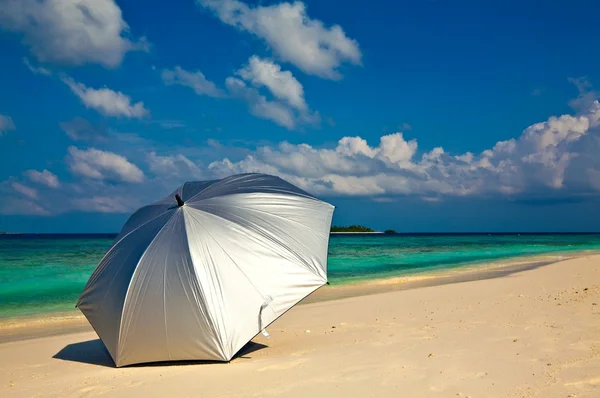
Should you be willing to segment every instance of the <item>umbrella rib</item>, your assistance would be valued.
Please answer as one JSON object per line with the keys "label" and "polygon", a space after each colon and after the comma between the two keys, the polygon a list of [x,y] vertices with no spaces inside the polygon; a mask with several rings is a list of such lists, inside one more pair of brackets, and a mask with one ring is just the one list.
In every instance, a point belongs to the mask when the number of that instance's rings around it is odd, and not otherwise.
{"label": "umbrella rib", "polygon": [[170,251],[168,245],[166,249],[167,252],[163,268],[163,308],[164,322],[165,338],[168,356],[171,361],[172,359],[169,343],[168,330],[167,322],[166,299],[166,278],[167,260],[169,256]]}
{"label": "umbrella rib", "polygon": [[[221,216],[192,207],[193,209],[201,212],[218,218],[234,224],[248,231],[248,229],[242,225]],[[319,277],[323,277],[319,273],[314,271],[311,267],[307,267],[305,262],[302,260],[300,268],[306,271],[311,274],[315,275]],[[277,246],[281,248],[286,249],[286,247],[279,242],[264,234],[258,231],[250,231],[256,233],[257,233],[268,238],[271,241],[276,242]],[[251,281],[246,274],[242,271],[235,261],[234,263],[236,266],[255,288],[258,292],[263,298],[265,297],[255,285]],[[299,257],[295,252],[291,251],[296,257]],[[222,251],[224,249],[221,247]]]}
{"label": "umbrella rib", "polygon": [[[173,209],[168,209],[168,210],[145,222],[136,227],[126,234],[116,242],[112,245],[112,246],[103,257],[103,259],[107,257],[122,241],[134,232],[140,228],[155,220],[160,217],[168,213],[168,211],[172,210]],[[90,279],[86,285],[86,287],[91,283],[93,283],[97,278],[92,279],[93,276],[98,274],[95,271],[90,278]]]}
{"label": "umbrella rib", "polygon": [[[136,228],[130,232],[116,243],[115,244],[107,254],[107,255],[121,242],[122,242],[124,238],[128,236],[136,230],[149,223],[155,220],[161,216],[167,213],[168,212],[165,212],[160,215],[145,223]],[[154,242],[154,240],[158,234],[164,228],[164,224],[155,237],[148,245],[146,249]],[[111,281],[108,288],[110,288],[110,287],[114,281],[118,272],[116,272]],[[107,291],[100,306],[100,308],[103,304],[107,294],[108,294],[108,291]],[[172,217],[168,219],[167,221],[166,219],[165,225],[169,222]],[[144,252],[140,258],[140,261],[143,256],[144,256],[145,252],[144,250]],[[119,271],[121,268],[120,266]],[[138,263],[139,265],[139,260]],[[137,264],[136,267],[137,269]]]}
{"label": "umbrella rib", "polygon": [[[218,340],[220,344],[220,347],[221,355],[223,355],[224,344],[222,340],[220,331],[216,330],[215,326],[216,326],[214,322],[209,322],[209,326],[212,330],[213,334]],[[202,224],[203,223],[198,223],[199,226],[207,232],[210,237],[214,240],[214,238]],[[204,301],[206,301],[206,297],[204,292],[202,288],[201,293],[204,297]],[[220,279],[218,280],[219,288],[221,284]],[[207,308],[207,314],[211,313]],[[193,213],[190,213],[192,217],[193,217]],[[222,288],[220,288],[221,293],[222,292]]]}
{"label": "umbrella rib", "polygon": [[[276,193],[285,194],[291,196],[295,196],[307,199],[313,200],[313,201],[326,203],[312,196],[298,193],[281,189],[268,188],[275,192],[262,191],[242,192],[232,192],[204,199],[201,199],[197,202],[204,200],[210,199],[218,197],[224,197],[233,195],[250,194],[267,194]],[[193,196],[193,197],[187,200],[188,203],[194,199],[203,192],[207,189],[213,187],[211,186],[207,187]]]}
{"label": "umbrella rib", "polygon": [[[76,304],[87,311],[102,313],[89,321],[107,324],[101,330],[111,349],[117,367],[155,356],[170,360],[191,357],[229,360],[248,333],[253,332],[257,326],[247,322],[253,318],[255,309],[264,300],[259,313],[259,329],[266,327],[298,303],[297,296],[317,289],[327,281],[326,250],[329,233],[327,224],[335,207],[313,196],[279,177],[260,173],[245,173],[216,180],[184,182],[175,192],[162,200],[140,208],[132,214],[88,281]],[[269,294],[279,295],[280,289],[289,288],[294,299],[286,297],[269,308],[268,324],[263,326],[261,312],[272,300]],[[162,264],[163,314],[164,330],[160,332],[160,268]],[[140,337],[159,344],[160,349],[146,353]],[[193,313],[178,317],[181,305],[190,307]],[[147,326],[158,323],[159,328],[149,337]],[[262,279],[266,272],[288,279]],[[190,197],[183,202],[180,198],[184,190]],[[182,347],[173,343],[190,338]],[[173,195],[177,196],[179,208],[174,205]],[[238,330],[236,323],[248,324]],[[175,224],[177,234],[170,235]],[[162,346],[163,335],[167,347]],[[250,292],[250,285],[257,294]]]}
{"label": "umbrella rib", "polygon": [[[247,177],[252,175],[263,176],[259,173],[248,173],[242,175],[232,176],[219,180],[217,180],[212,184],[205,187],[186,201],[189,202],[194,200],[197,196],[206,191],[210,189],[218,188],[219,186],[227,184]],[[288,194],[292,196],[298,196],[303,197],[317,201],[322,202],[320,200],[306,192],[298,188],[302,192],[295,192],[288,190],[280,188],[267,186],[268,189],[272,189],[274,191],[280,192]],[[220,197],[238,194],[238,192],[229,193],[220,195]],[[263,191],[255,191],[253,192],[247,192],[250,193],[266,193]],[[262,188],[265,189],[264,185]],[[285,181],[280,178],[280,180]]]}
{"label": "umbrella rib", "polygon": [[[260,295],[264,298],[264,296],[262,293],[255,285],[252,281],[246,274],[239,266],[235,260],[231,257],[218,241],[209,231],[209,230],[203,227],[207,233],[211,238],[221,249],[225,255],[229,258],[242,274]],[[206,213],[213,215],[215,215],[211,213],[207,212]]]}
{"label": "umbrella rib", "polygon": [[[315,272],[312,266],[305,261],[300,255],[293,250],[291,250],[280,242],[280,241],[269,236],[269,240],[276,242],[278,246],[289,251],[295,255],[303,264],[305,264],[310,272]],[[194,207],[194,209],[201,211],[226,220],[235,224],[243,228],[247,229],[247,228],[233,221],[218,215],[211,212],[205,211]],[[283,219],[288,220],[280,216],[262,211],[253,209],[250,210],[255,211],[265,214],[269,214]],[[231,205],[226,205],[228,206],[244,210],[249,210],[242,207]],[[296,223],[306,228],[306,226],[294,220],[289,220]],[[321,277],[317,270],[316,274]],[[315,231],[313,229],[309,228],[311,231]],[[204,206],[207,206],[205,203]],[[209,203],[208,206],[211,206]]]}
{"label": "umbrella rib", "polygon": [[133,229],[125,235],[117,242],[113,246],[113,247],[117,245],[116,244],[120,243],[121,241],[132,233],[134,232],[145,225],[151,222],[165,214],[169,212],[167,211],[173,210],[175,210],[171,208],[168,208],[167,210],[153,218],[141,224]]}
{"label": "umbrella rib", "polygon": [[202,189],[194,195],[188,199],[187,198],[186,202],[190,202],[191,201],[199,195],[207,190],[211,188],[215,188],[215,185],[218,186],[222,184],[225,179],[220,179],[222,180],[216,180],[214,183],[207,186]]}
{"label": "umbrella rib", "polygon": [[[144,258],[146,254],[148,249],[154,242],[159,235],[165,227],[171,220],[176,213],[178,212],[174,212],[171,216],[154,236],[136,263],[134,270],[127,286],[123,303],[120,316],[121,320],[119,324],[119,330],[117,338],[117,358],[119,355],[119,348],[121,341],[122,330],[123,324],[123,314],[127,303],[127,299],[129,295],[131,284],[134,279],[140,263]],[[103,299],[100,305],[101,309],[110,289],[110,287],[118,274],[118,272],[116,272],[111,281]],[[128,326],[125,332],[127,335],[129,327]]]}
{"label": "umbrella rib", "polygon": [[[286,218],[282,216],[262,210],[251,208],[246,208],[239,206],[227,204],[225,205],[217,205],[220,206],[226,206],[244,210],[249,210],[254,212],[258,212],[263,214],[267,214],[284,220],[292,222],[299,225],[312,231],[319,232],[311,228],[300,222],[295,220]],[[203,206],[215,206],[215,204],[211,204],[203,203]],[[208,212],[212,215],[213,213]]]}

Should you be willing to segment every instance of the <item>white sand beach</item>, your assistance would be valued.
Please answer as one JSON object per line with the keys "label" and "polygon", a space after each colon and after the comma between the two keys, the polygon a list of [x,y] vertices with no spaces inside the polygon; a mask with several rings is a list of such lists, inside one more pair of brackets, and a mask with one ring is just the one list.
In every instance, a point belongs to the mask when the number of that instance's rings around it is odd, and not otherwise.
{"label": "white sand beach", "polygon": [[7,327],[0,329],[1,334],[22,333],[21,340],[0,343],[0,397],[167,397],[256,397],[275,396],[298,397],[342,396],[355,397],[600,397],[600,255],[584,255],[577,258],[519,271],[506,272],[500,277],[454,283],[446,280],[432,286],[416,286],[407,290],[397,290],[384,284],[353,287],[344,294],[334,297],[325,288],[309,303],[294,308],[268,328],[272,338],[257,337],[230,364],[178,363],[115,368],[97,336],[79,316],[61,322],[37,323],[29,328]]}

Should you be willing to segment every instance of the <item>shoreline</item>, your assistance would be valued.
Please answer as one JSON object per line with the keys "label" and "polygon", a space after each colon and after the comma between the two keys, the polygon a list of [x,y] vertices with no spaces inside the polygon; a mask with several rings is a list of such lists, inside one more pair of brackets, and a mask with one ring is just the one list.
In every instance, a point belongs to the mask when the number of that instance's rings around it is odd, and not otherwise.
{"label": "shoreline", "polygon": [[[550,263],[515,264],[477,276],[482,279],[323,301],[297,306],[267,327],[271,338],[259,334],[228,364],[197,361],[153,363],[117,368],[95,333],[91,330],[0,344],[0,396],[25,397],[69,397],[88,396],[117,398],[178,396],[182,397],[211,396],[226,398],[269,396],[317,397],[324,396],[364,397],[369,396],[468,397],[598,397],[600,387],[600,255],[585,254],[578,257]],[[404,284],[377,282],[374,286],[384,289]]]}
{"label": "shoreline", "polygon": [[367,232],[330,232],[330,235],[347,234],[353,235],[351,234],[357,235],[376,234],[385,234],[385,232],[375,231],[371,231]]}
{"label": "shoreline", "polygon": [[[600,255],[600,251],[592,250],[565,252],[528,256],[523,256],[489,262],[459,266],[454,268],[416,272],[407,275],[355,280],[322,287],[301,301],[298,305],[302,305],[399,291],[505,277],[520,272],[534,269],[558,262],[596,255]],[[69,311],[20,316],[0,319],[0,344],[5,343],[89,331],[94,331],[83,315],[75,308]]]}

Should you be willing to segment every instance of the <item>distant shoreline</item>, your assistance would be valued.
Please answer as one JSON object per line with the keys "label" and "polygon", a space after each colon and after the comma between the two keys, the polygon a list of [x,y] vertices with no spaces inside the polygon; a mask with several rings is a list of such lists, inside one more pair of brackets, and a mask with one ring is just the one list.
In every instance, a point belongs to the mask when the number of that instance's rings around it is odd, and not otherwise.
{"label": "distant shoreline", "polygon": [[[497,236],[520,235],[526,236],[539,235],[600,235],[600,231],[596,232],[403,232],[387,233],[379,231],[373,232],[330,232],[331,235],[342,234],[375,234],[405,236],[479,236],[484,235]],[[27,237],[50,238],[56,237],[61,238],[85,238],[89,237],[106,238],[113,238],[118,236],[119,232],[78,233],[74,232],[64,233],[41,233],[19,232],[4,232],[0,231],[0,236],[14,236]]]}
{"label": "distant shoreline", "polygon": [[331,235],[344,234],[353,234],[357,235],[370,234],[384,234],[384,232],[373,231],[371,232],[360,232],[356,231],[358,232],[330,232]]}
{"label": "distant shoreline", "polygon": [[[462,266],[455,269],[437,270],[427,270],[413,274],[368,278],[360,280],[343,282],[322,288],[304,300],[301,304],[329,301],[352,297],[357,297],[401,290],[405,290],[478,280],[497,278],[563,261],[600,255],[598,251],[581,250],[567,253],[561,253],[543,254],[531,256],[517,256],[512,258],[493,260],[480,263]],[[9,317],[0,317],[0,344],[7,342],[93,330],[77,308],[70,310]]]}

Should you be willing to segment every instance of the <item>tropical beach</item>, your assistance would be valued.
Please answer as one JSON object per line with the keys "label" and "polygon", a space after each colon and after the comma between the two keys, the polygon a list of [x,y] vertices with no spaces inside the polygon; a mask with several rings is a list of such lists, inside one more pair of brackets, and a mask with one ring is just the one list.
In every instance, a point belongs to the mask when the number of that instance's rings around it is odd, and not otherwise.
{"label": "tropical beach", "polygon": [[[328,278],[332,287],[365,282],[381,284],[399,278],[415,280],[424,279],[449,271],[460,273],[470,269],[480,269],[523,263],[547,263],[570,257],[582,251],[600,251],[600,234],[394,234],[390,235],[355,235],[331,236],[328,249]],[[45,314],[76,312],[75,304],[93,270],[114,241],[116,234],[22,234],[0,236],[0,325],[8,320]]]}
{"label": "tropical beach", "polygon": [[354,284],[350,286],[325,287],[315,293],[310,302],[295,307],[269,327],[270,338],[259,335],[228,364],[187,362],[116,368],[97,336],[83,318],[75,316],[32,323],[20,333],[32,333],[23,339],[13,334],[11,340],[0,344],[0,395],[14,397],[47,396],[163,396],[167,395],[232,397],[239,396],[392,396],[597,397],[600,389],[600,255],[580,252],[565,260],[531,266],[524,264],[494,268],[497,272],[480,270],[465,278],[437,275],[425,285],[402,288],[400,282]]}
{"label": "tropical beach", "polygon": [[600,389],[600,58],[597,53],[599,2],[493,2],[454,1],[182,0],[0,0],[0,342],[0,397],[344,397],[599,398]]}

